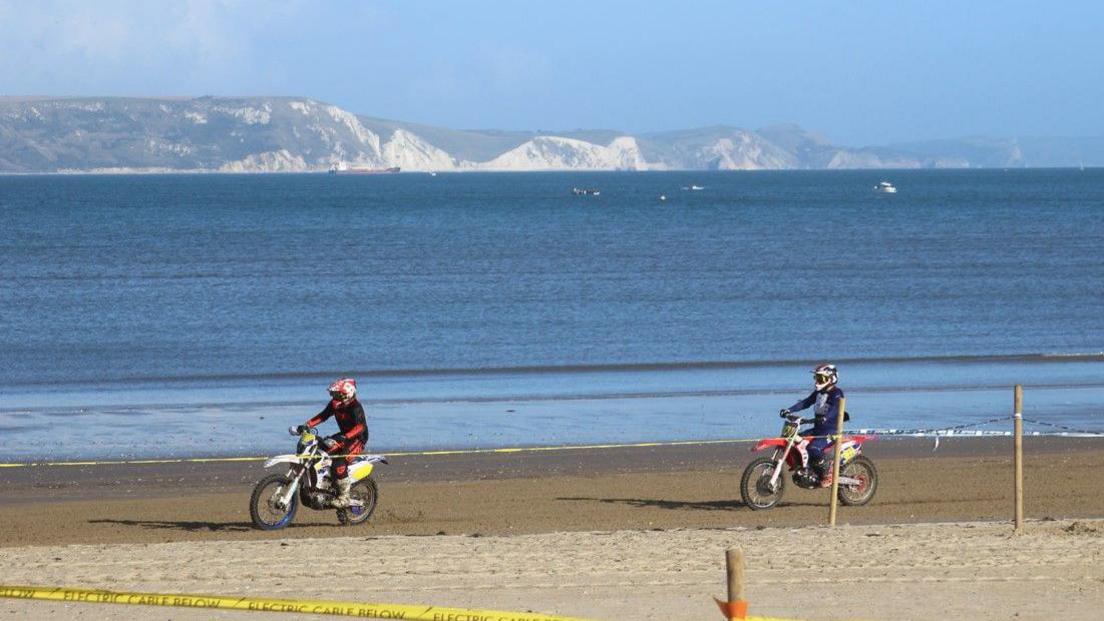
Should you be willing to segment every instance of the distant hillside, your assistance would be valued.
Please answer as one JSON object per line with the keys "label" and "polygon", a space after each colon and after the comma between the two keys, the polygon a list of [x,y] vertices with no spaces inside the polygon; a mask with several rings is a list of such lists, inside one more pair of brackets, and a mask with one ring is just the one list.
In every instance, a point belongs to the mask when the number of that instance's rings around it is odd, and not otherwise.
{"label": "distant hillside", "polygon": [[856,148],[838,146],[793,124],[753,130],[724,126],[632,135],[612,130],[582,130],[547,132],[449,129],[362,116],[312,99],[287,97],[195,98],[62,98],[0,97],[0,173],[72,172],[292,172],[323,171],[338,165],[373,168],[399,167],[407,171],[493,170],[512,171],[561,170],[714,170],[965,167],[1104,165],[1104,138],[972,138]]}
{"label": "distant hillside", "polygon": [[953,140],[938,140],[890,145],[897,150],[914,153],[933,159],[941,159],[947,162],[947,166],[996,167],[1058,167],[1099,166],[1104,165],[1104,137],[1043,137],[997,138],[976,137]]}

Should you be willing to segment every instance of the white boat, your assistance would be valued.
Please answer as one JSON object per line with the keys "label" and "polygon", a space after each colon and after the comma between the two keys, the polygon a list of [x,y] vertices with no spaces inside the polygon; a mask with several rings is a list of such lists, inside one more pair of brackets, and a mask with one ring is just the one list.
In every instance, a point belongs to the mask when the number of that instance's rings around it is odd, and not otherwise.
{"label": "white boat", "polygon": [[883,181],[873,188],[876,192],[887,193],[897,193],[897,189],[888,181]]}
{"label": "white boat", "polygon": [[682,186],[682,189],[686,191],[700,191],[704,189],[704,186],[695,185],[692,185],[688,186]]}

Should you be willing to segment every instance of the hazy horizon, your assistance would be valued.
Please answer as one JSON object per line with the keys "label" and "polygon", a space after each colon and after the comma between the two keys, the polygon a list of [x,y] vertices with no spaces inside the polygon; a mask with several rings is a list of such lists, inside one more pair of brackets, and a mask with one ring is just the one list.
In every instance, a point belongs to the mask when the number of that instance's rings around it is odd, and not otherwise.
{"label": "hazy horizon", "polygon": [[1023,2],[903,2],[886,6],[766,5],[708,1],[693,4],[605,2],[516,3],[495,1],[448,4],[401,2],[294,2],[276,5],[250,0],[232,3],[198,0],[168,5],[117,0],[94,4],[62,0],[29,4],[0,0],[0,31],[7,48],[0,60],[0,83],[6,96],[108,97],[307,96],[367,116],[448,128],[529,131],[608,129],[637,134],[720,125],[757,128],[793,122],[836,143],[857,146],[978,136],[1102,136],[1104,125],[1093,104],[1104,97],[1104,82],[1090,77],[1101,74],[1104,52],[1097,25],[1104,20],[1104,5],[1079,1],[1045,9]]}

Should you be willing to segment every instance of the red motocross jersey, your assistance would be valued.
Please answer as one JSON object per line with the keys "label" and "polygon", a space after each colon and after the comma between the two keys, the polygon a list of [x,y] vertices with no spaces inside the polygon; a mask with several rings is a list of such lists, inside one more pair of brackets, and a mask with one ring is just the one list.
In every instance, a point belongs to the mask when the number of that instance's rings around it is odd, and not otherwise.
{"label": "red motocross jersey", "polygon": [[359,440],[367,443],[368,433],[364,410],[360,403],[355,399],[344,406],[335,407],[333,401],[329,402],[326,408],[305,423],[311,427],[316,427],[331,417],[335,418],[341,432],[348,440]]}

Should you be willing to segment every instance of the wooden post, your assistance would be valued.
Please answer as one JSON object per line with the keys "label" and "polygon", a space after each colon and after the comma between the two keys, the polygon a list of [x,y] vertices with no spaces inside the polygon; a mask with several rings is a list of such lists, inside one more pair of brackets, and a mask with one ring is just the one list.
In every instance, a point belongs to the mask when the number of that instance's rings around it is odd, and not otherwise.
{"label": "wooden post", "polygon": [[743,553],[740,548],[728,548],[726,552],[727,601],[723,602],[714,598],[725,617],[728,621],[747,619],[747,603],[744,599],[744,562]]}
{"label": "wooden post", "polygon": [[729,548],[726,552],[726,562],[727,584],[728,602],[734,602],[744,600],[744,562],[743,553],[740,548]]}
{"label": "wooden post", "polygon": [[1015,486],[1014,490],[1015,514],[1014,532],[1019,533],[1023,532],[1024,515],[1023,510],[1023,473],[1022,434],[1023,430],[1022,409],[1022,400],[1023,390],[1022,385],[1016,384],[1014,390],[1014,460]]}
{"label": "wooden post", "polygon": [[841,398],[839,402],[836,435],[834,442],[832,475],[833,479],[831,490],[829,524],[833,528],[836,524],[839,480],[840,474],[841,452],[840,447],[842,443],[843,425],[846,411],[845,406],[846,398]]}

